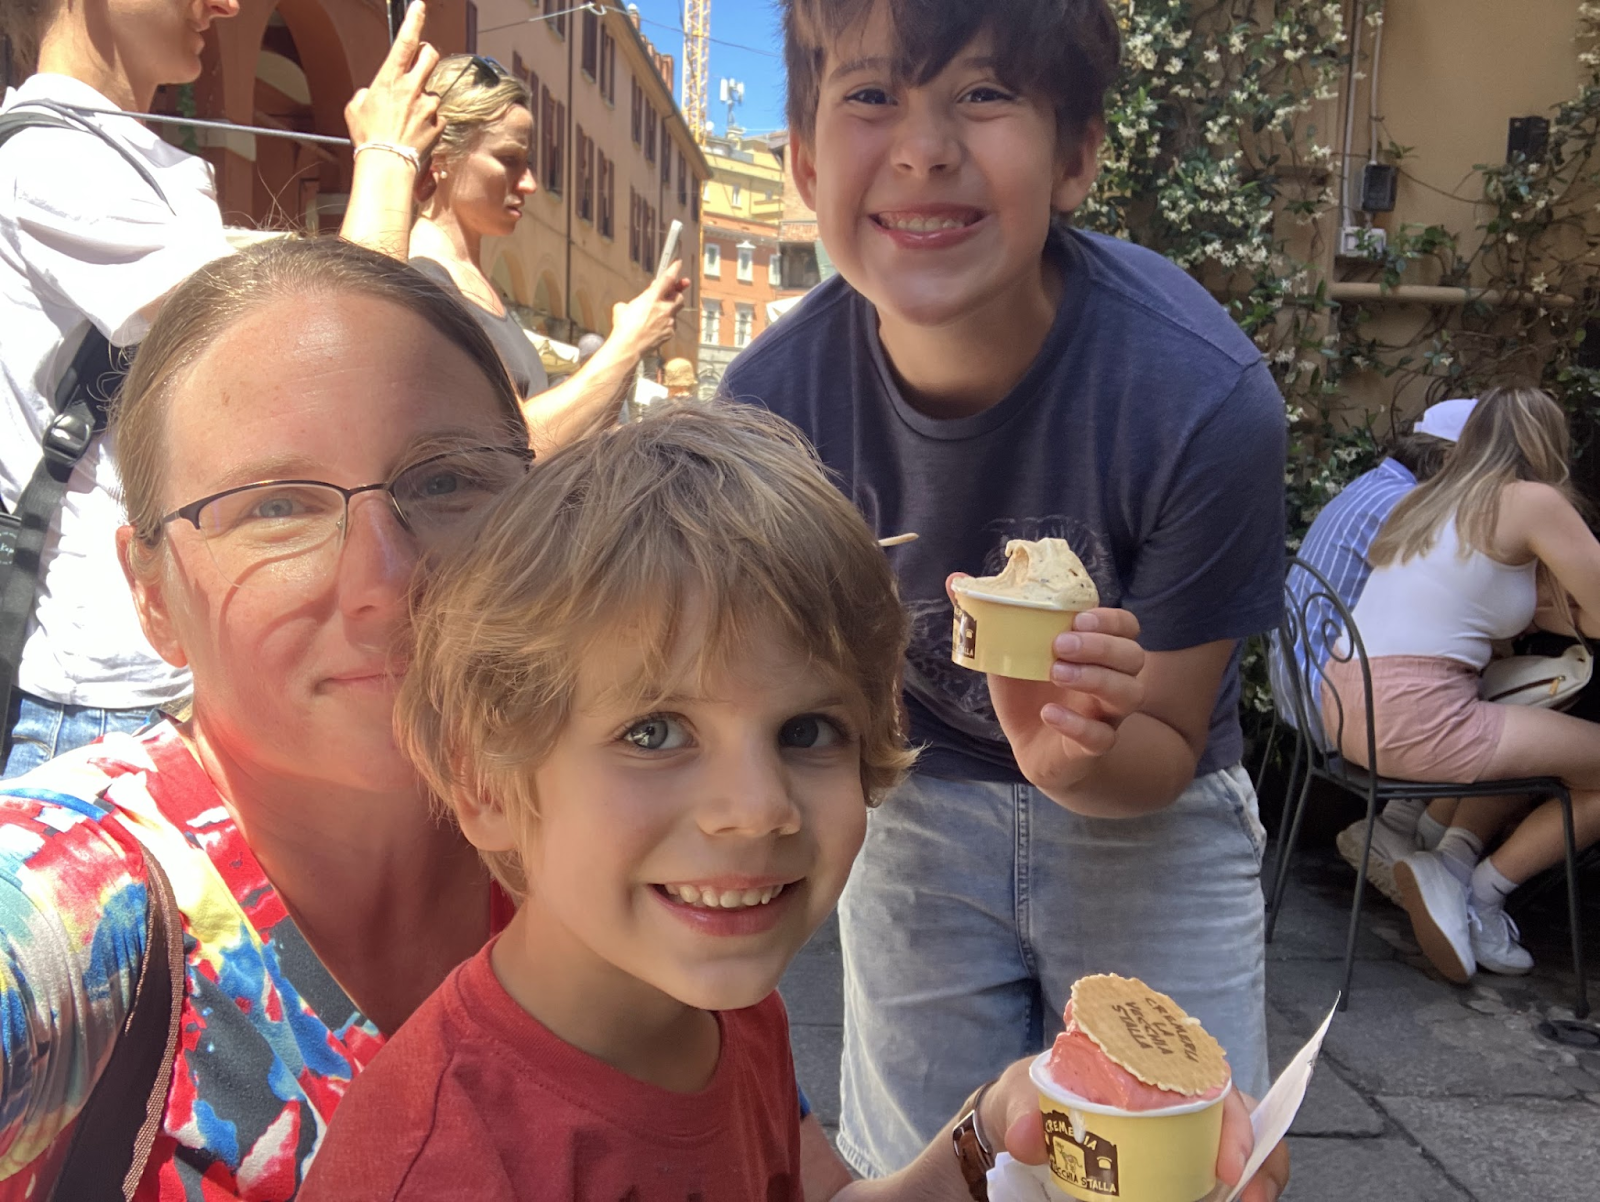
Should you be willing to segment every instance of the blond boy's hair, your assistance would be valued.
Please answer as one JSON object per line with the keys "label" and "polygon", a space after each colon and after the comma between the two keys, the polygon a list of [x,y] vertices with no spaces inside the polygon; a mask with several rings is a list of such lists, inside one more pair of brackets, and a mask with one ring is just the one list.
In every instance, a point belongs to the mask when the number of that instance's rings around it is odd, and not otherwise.
{"label": "blond boy's hair", "polygon": [[[685,406],[586,438],[543,461],[487,512],[475,538],[432,574],[415,602],[413,653],[396,709],[396,737],[447,811],[465,799],[500,807],[520,830],[538,818],[533,771],[551,751],[569,718],[582,657],[601,641],[627,640],[644,654],[637,699],[643,713],[674,687],[670,666],[679,636],[705,636],[696,672],[713,670],[759,640],[782,639],[847,689],[860,742],[862,784],[870,805],[897,782],[911,762],[899,721],[899,671],[908,629],[886,558],[858,513],[830,482],[798,431],[780,418],[747,406]],[[519,899],[527,891],[522,866],[515,853],[484,853],[494,877]]]}

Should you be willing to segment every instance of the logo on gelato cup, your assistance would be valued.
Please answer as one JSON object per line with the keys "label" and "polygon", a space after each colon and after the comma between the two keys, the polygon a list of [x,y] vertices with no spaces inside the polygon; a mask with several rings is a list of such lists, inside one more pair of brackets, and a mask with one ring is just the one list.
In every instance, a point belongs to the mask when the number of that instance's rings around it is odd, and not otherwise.
{"label": "logo on gelato cup", "polygon": [[953,634],[953,646],[955,658],[972,660],[976,654],[977,624],[976,619],[958,604],[953,606],[955,620]]}
{"label": "logo on gelato cup", "polygon": [[1120,1196],[1117,1145],[1091,1131],[1076,1129],[1068,1113],[1046,1110],[1043,1115],[1051,1171],[1060,1180],[1073,1187],[1109,1197]]}

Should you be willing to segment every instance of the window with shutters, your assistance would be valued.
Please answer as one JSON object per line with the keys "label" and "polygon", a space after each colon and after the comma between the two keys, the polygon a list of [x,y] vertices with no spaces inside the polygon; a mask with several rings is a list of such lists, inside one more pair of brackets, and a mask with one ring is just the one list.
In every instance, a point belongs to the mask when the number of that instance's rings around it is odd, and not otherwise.
{"label": "window with shutters", "polygon": [[593,223],[595,214],[595,145],[593,139],[586,136],[581,126],[576,126],[575,138],[577,152],[576,165],[577,182],[576,205],[579,217],[583,220]]}
{"label": "window with shutters", "polygon": [[599,88],[602,96],[608,104],[615,105],[615,41],[603,24],[600,31],[599,54]]}
{"label": "window with shutters", "polygon": [[644,148],[646,161],[653,164],[656,160],[657,114],[653,106],[645,104],[645,133]]}
{"label": "window with shutters", "polygon": [[753,245],[747,242],[742,242],[737,247],[737,278],[739,282],[749,283],[753,281],[753,259],[754,249]]}
{"label": "window with shutters", "polygon": [[721,252],[719,243],[708,241],[704,244],[703,259],[703,274],[710,278],[720,278],[720,260]]}
{"label": "window with shutters", "polygon": [[636,77],[630,77],[631,91],[631,136],[633,143],[637,146],[642,144],[643,128],[643,110],[644,104],[642,91]]}
{"label": "window with shutters", "polygon": [[593,10],[585,8],[581,15],[581,69],[591,81],[597,80],[599,57],[599,14]]}
{"label": "window with shutters", "polygon": [[644,225],[642,266],[650,273],[656,270],[659,251],[657,224],[657,212],[653,206],[644,205]]}
{"label": "window with shutters", "polygon": [[741,349],[747,346],[752,338],[754,318],[754,309],[752,305],[739,303],[736,307],[734,338],[734,346]]}
{"label": "window with shutters", "polygon": [[469,0],[465,5],[465,18],[464,41],[466,52],[470,54],[476,54],[478,47],[478,12],[477,5]]}
{"label": "window with shutters", "polygon": [[688,203],[686,157],[680,150],[677,156],[677,183],[678,203],[681,207]]}
{"label": "window with shutters", "polygon": [[567,10],[574,6],[567,0],[543,0],[543,12],[546,17],[553,18],[544,22],[557,37],[565,39],[567,31]]}
{"label": "window with shutters", "polygon": [[775,249],[770,255],[768,261],[769,286],[776,288],[782,288],[781,275],[781,256]]}
{"label": "window with shutters", "polygon": [[715,345],[720,344],[720,330],[721,302],[717,300],[707,300],[703,302],[702,319],[701,342],[706,344]]}
{"label": "window with shutters", "polygon": [[542,92],[541,105],[543,132],[541,181],[544,188],[553,195],[562,195],[564,182],[564,161],[566,148],[565,133],[566,107],[552,96],[547,87]]}
{"label": "window with shutters", "polygon": [[597,151],[598,196],[598,228],[602,236],[614,239],[614,186],[615,168],[613,162],[602,153]]}
{"label": "window with shutters", "polygon": [[640,199],[636,191],[630,186],[630,261],[640,263],[641,221],[641,206]]}

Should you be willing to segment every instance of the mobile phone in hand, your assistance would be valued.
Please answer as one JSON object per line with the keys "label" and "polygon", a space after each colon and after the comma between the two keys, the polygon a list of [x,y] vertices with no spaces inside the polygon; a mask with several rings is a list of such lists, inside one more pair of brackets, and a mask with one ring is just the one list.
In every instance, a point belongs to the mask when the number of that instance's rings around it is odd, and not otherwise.
{"label": "mobile phone in hand", "polygon": [[387,19],[390,44],[393,44],[405,19],[410,0],[387,0]]}
{"label": "mobile phone in hand", "polygon": [[669,227],[658,264],[656,279],[658,283],[666,279],[671,265],[677,256],[678,245],[683,227],[681,220],[674,219]]}

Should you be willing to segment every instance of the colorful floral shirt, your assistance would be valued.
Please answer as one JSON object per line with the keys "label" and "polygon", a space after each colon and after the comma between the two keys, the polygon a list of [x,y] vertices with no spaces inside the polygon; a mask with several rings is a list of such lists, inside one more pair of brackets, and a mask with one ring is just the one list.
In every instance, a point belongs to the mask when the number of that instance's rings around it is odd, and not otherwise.
{"label": "colorful floral shirt", "polygon": [[0,785],[0,1201],[42,1197],[70,1143],[73,1122],[103,1069],[133,996],[146,941],[146,875],[138,843],[154,854],[170,881],[183,917],[187,981],[179,1047],[163,1127],[137,1192],[139,1200],[292,1199],[337,1103],[385,1041],[317,959],[241,836],[211,781],[169,723],[137,736],[113,736]]}

